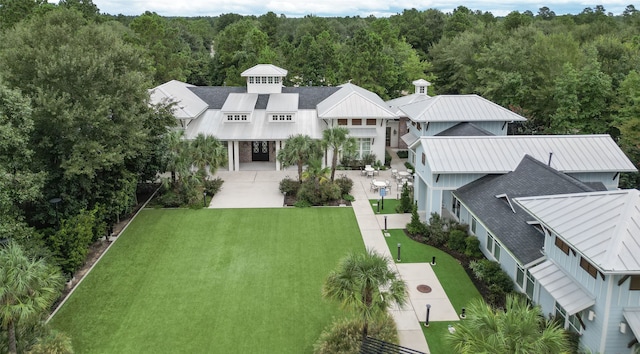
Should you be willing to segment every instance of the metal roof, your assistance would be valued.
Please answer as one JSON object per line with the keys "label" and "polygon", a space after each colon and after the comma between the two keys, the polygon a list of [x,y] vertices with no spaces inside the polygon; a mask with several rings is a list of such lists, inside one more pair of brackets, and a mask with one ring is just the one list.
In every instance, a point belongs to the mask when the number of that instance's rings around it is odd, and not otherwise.
{"label": "metal roof", "polygon": [[256,106],[256,102],[258,99],[258,94],[254,93],[230,93],[221,109],[221,111],[225,113],[234,112],[252,112]]}
{"label": "metal roof", "polygon": [[413,143],[419,139],[419,137],[414,134],[410,132],[406,134],[405,133],[402,137],[401,135],[402,142],[403,141],[408,145],[406,146],[411,146]]}
{"label": "metal roof", "polygon": [[377,135],[376,128],[348,128],[350,137],[359,138],[373,138],[377,137]]}
{"label": "metal roof", "polygon": [[636,235],[640,235],[640,192],[636,189],[624,190],[518,198],[516,202],[533,215],[578,252],[586,258],[604,273],[640,274],[640,238]]}
{"label": "metal roof", "polygon": [[406,105],[410,103],[422,101],[427,100],[432,98],[428,95],[418,94],[412,94],[403,96],[393,99],[386,101],[386,103],[395,114],[399,116],[407,116],[403,111],[398,108],[401,106]]}
{"label": "metal roof", "polygon": [[288,71],[284,69],[271,64],[258,64],[253,67],[248,69],[241,73],[241,77],[256,76],[276,76],[283,77],[287,75]]}
{"label": "metal roof", "polygon": [[209,106],[189,89],[195,86],[175,80],[173,80],[149,90],[150,96],[150,102],[153,104],[168,104],[173,102],[177,103],[173,107],[173,114],[178,119],[192,119],[197,117],[205,111]]}
{"label": "metal roof", "polygon": [[267,112],[298,112],[298,103],[299,95],[296,93],[280,93],[278,94],[270,94],[266,108]]}
{"label": "metal roof", "polygon": [[504,195],[510,199],[525,196],[589,192],[594,190],[578,180],[557,171],[538,161],[530,156],[526,155],[514,171],[503,175],[488,175],[470,183],[452,192],[465,206],[517,260],[522,265],[528,265],[544,256],[540,252],[544,245],[544,235],[527,222],[534,218],[517,205],[495,196]]}
{"label": "metal roof", "polygon": [[201,133],[214,136],[221,140],[239,140],[243,141],[254,140],[284,140],[293,135],[299,134],[308,135],[315,139],[322,139],[322,121],[317,119],[315,110],[301,110],[296,113],[294,121],[275,122],[269,121],[265,110],[254,110],[250,122],[224,122],[224,114],[220,111],[209,110],[203,115],[191,123],[187,128],[185,134],[185,139],[194,139],[197,135]]}
{"label": "metal roof", "polygon": [[595,297],[586,290],[578,283],[573,281],[571,277],[567,274],[551,260],[548,260],[530,269],[531,274],[553,297],[567,312],[568,315],[573,315],[595,304]]}
{"label": "metal roof", "polygon": [[389,110],[385,102],[376,94],[350,83],[339,86],[339,90],[321,102],[317,105],[318,117],[327,119],[344,118],[373,118],[392,119],[399,117]]}
{"label": "metal roof", "polygon": [[414,81],[411,83],[415,86],[429,86],[432,84],[426,80],[423,79],[419,79]]}
{"label": "metal roof", "polygon": [[529,154],[538,160],[547,163],[552,152],[551,167],[559,171],[567,173],[590,172],[633,172],[638,171],[609,135],[535,135],[531,136],[517,135],[506,136],[446,137],[424,136],[409,147],[414,148],[417,143],[422,145],[432,173],[505,173],[514,170],[525,154]]}
{"label": "metal roof", "polygon": [[637,308],[623,308],[623,315],[627,322],[635,337],[638,338],[640,337],[640,308],[636,307]]}
{"label": "metal roof", "polygon": [[465,122],[461,122],[435,135],[438,136],[494,136],[494,134],[472,123]]}
{"label": "metal roof", "polygon": [[431,97],[431,99],[407,104],[399,107],[411,120],[418,122],[461,122],[484,121],[527,121],[525,118],[497,104],[483,98],[477,95],[440,95]]}

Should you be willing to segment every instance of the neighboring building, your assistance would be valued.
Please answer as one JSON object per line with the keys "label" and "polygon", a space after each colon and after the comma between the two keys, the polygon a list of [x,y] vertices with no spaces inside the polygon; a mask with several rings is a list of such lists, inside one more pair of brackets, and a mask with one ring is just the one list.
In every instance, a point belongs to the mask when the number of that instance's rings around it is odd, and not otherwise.
{"label": "neighboring building", "polygon": [[215,136],[226,144],[228,151],[229,171],[241,170],[241,163],[262,161],[273,164],[275,170],[282,168],[276,158],[278,151],[283,148],[286,139],[295,134],[308,135],[316,139],[321,139],[323,130],[337,126],[346,126],[357,141],[357,152],[360,158],[366,154],[375,154],[378,160],[384,161],[387,122],[398,118],[378,95],[353,84],[349,83],[336,87],[283,87],[283,81],[288,71],[270,64],[259,64],[240,74],[247,79],[247,87],[198,87],[177,81],[170,81],[151,90],[151,103],[176,103],[174,113],[184,131],[186,139],[192,139],[201,134]]}
{"label": "neighboring building", "polygon": [[452,204],[452,191],[457,189],[486,175],[495,174],[504,174],[514,170],[526,153],[540,161],[545,162],[557,170],[586,183],[601,183],[609,190],[618,188],[619,172],[633,172],[637,171],[633,164],[620,149],[609,135],[579,135],[485,136],[444,136],[422,137],[413,143],[410,147],[416,157],[415,165],[414,198],[417,201],[419,212],[424,220],[432,213],[441,214],[443,208]]}
{"label": "neighboring building", "polygon": [[463,224],[469,225],[469,233],[477,237],[480,242],[480,249],[488,259],[499,262],[504,270],[515,281],[517,290],[527,294],[529,298],[533,298],[535,283],[528,270],[546,260],[543,253],[544,243],[544,233],[539,223],[512,200],[517,197],[590,192],[605,189],[602,184],[588,185],[560,172],[526,154],[514,171],[501,175],[493,174],[482,177],[452,192],[453,196],[451,205],[445,206],[445,212],[447,216]]}
{"label": "neighboring building", "polygon": [[544,313],[560,318],[569,329],[581,334],[580,343],[595,353],[635,353],[640,335],[640,192],[635,189],[515,198],[515,203],[532,215],[544,231],[544,255],[546,260],[529,271],[536,282],[532,300],[541,306]]}

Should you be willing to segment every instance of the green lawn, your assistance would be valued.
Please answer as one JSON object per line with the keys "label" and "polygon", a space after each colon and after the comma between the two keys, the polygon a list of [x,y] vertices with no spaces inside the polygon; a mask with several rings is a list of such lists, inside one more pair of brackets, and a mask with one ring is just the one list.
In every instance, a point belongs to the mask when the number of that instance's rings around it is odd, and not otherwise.
{"label": "green lawn", "polygon": [[375,214],[396,214],[396,207],[400,202],[400,200],[385,197],[384,202],[384,208],[382,208],[382,202],[381,204],[381,208],[379,212],[377,207],[378,199],[370,199],[369,201]]}
{"label": "green lawn", "polygon": [[171,210],[144,210],[83,282],[52,321],[53,327],[71,335],[76,353],[186,353],[207,352],[230,353],[309,353],[323,328],[341,313],[337,305],[322,299],[320,294],[322,282],[341,257],[351,250],[364,251],[364,246],[351,208],[287,208],[283,209]]}
{"label": "green lawn", "polygon": [[[417,242],[407,237],[403,230],[389,230],[390,236],[385,239],[395,261],[397,254],[397,244],[401,243],[401,263],[409,263],[432,262],[432,257],[436,256],[436,264],[433,269],[454,308],[458,311],[467,306],[472,299],[481,298],[480,294],[469,278],[461,264],[447,253],[428,245]],[[432,354],[444,354],[452,352],[446,343],[445,338],[448,331],[448,324],[454,324],[454,322],[431,322],[429,328],[422,327]]]}

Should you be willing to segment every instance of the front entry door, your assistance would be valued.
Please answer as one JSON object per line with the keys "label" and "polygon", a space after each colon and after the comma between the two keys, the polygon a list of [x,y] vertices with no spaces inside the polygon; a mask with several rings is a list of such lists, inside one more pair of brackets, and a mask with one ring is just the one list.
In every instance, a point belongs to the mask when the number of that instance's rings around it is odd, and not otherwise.
{"label": "front entry door", "polygon": [[252,161],[269,161],[268,141],[253,141],[252,144]]}

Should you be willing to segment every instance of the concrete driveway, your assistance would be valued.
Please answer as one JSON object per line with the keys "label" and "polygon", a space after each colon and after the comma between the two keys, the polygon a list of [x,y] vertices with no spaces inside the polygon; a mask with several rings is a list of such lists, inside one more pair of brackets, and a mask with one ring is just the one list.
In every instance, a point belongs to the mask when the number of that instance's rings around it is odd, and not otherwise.
{"label": "concrete driveway", "polygon": [[279,191],[279,182],[287,176],[297,178],[296,174],[289,171],[237,171],[233,172],[225,171],[218,171],[214,177],[221,177],[224,181],[221,190],[212,199],[208,208],[260,208],[283,207],[284,197]]}

